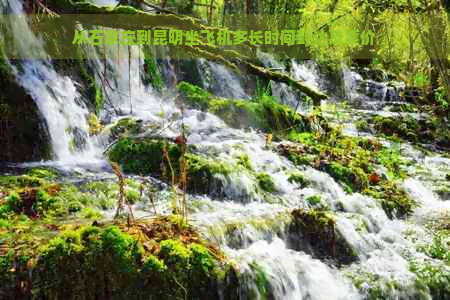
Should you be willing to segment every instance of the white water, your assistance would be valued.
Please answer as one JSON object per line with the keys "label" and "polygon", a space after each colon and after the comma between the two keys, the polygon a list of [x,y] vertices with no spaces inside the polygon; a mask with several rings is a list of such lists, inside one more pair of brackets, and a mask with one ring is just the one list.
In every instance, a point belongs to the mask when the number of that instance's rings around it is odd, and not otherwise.
{"label": "white water", "polygon": [[[75,161],[83,157],[89,159],[94,157],[95,151],[89,139],[85,140],[86,144],[82,152],[70,151],[71,140],[75,137],[71,129],[78,130],[81,136],[87,136],[87,127],[86,118],[89,113],[83,104],[72,80],[68,77],[64,77],[56,73],[49,60],[24,60],[21,65],[23,69],[20,71],[14,68],[16,75],[18,81],[33,97],[39,109],[46,119],[52,142],[55,159],[63,161]],[[23,57],[27,57],[27,52],[43,53],[44,51],[40,41],[31,30],[25,18],[14,17],[11,27],[15,45]],[[22,6],[19,1],[7,1],[7,3],[2,3],[3,8],[9,7],[8,12],[12,14],[24,14]]]}
{"label": "white water", "polygon": [[400,82],[378,82],[371,79],[365,79],[358,73],[344,66],[342,74],[344,81],[345,94],[347,99],[357,105],[365,109],[379,110],[384,104],[402,102],[402,101],[399,95],[405,89],[405,85]]}
{"label": "white water", "polygon": [[[389,220],[379,203],[369,197],[358,194],[349,195],[327,174],[308,168],[298,168],[266,146],[262,135],[252,130],[239,130],[230,128],[216,116],[194,110],[186,110],[183,122],[192,130],[187,142],[198,146],[198,153],[229,163],[237,161],[238,156],[245,154],[249,156],[254,172],[267,172],[274,180],[276,192],[267,194],[259,191],[253,174],[245,170],[229,175],[217,176],[216,180],[221,183],[220,199],[213,194],[191,197],[191,202],[201,203],[191,216],[193,220],[209,238],[220,243],[230,257],[236,260],[241,272],[255,279],[255,270],[251,266],[256,263],[266,274],[271,292],[276,300],[305,299],[363,299],[364,289],[372,284],[368,279],[359,293],[348,278],[367,273],[377,276],[379,282],[397,282],[398,288],[386,291],[390,300],[400,297],[413,299],[415,274],[409,271],[409,263],[413,260],[418,261],[431,260],[416,250],[418,245],[430,243],[432,237],[425,229],[424,225],[446,215],[439,215],[448,209],[447,202],[443,202],[417,177],[403,183],[410,194],[422,205],[409,220]],[[86,133],[88,129],[86,119],[88,112],[82,103],[71,79],[58,74],[48,61],[22,61],[23,72],[17,71],[17,79],[32,95],[48,123],[56,158],[63,161],[86,160],[96,158],[96,141],[87,137],[86,150],[74,153],[69,146],[73,134],[67,132],[66,128],[75,127]],[[303,252],[290,249],[286,243],[286,224],[282,219],[271,223],[254,225],[259,222],[273,218],[290,208],[310,207],[305,198],[319,193],[324,201],[336,214],[337,229],[356,251],[359,261],[338,269]],[[171,97],[161,97],[142,84],[139,77],[142,60],[134,59],[130,63],[126,60],[108,60],[115,74],[109,73],[105,76],[112,85],[107,91],[111,105],[123,115],[130,114],[159,125],[172,119],[176,122],[163,133],[172,136],[177,135],[181,123],[180,114]],[[222,67],[212,63],[208,63],[223,89],[233,93],[231,97],[238,97],[245,94],[238,81]],[[14,33],[18,42],[27,41],[31,44],[21,44],[19,48],[43,50],[26,23],[16,24]],[[310,67],[293,63],[293,70],[296,77],[316,86],[319,78]],[[449,161],[442,158],[429,158],[424,166],[435,179],[443,174],[438,168],[450,166]],[[287,181],[292,171],[301,171],[313,184],[307,188],[300,188],[297,184]],[[230,223],[245,223],[242,228],[228,235],[219,229]],[[250,280],[240,288],[244,291],[257,289],[255,280]],[[11,1],[13,12],[22,13],[19,1]],[[93,62],[98,73],[102,72],[103,61],[98,60]],[[286,102],[295,105],[297,99],[286,90],[291,100]],[[355,86],[349,78],[349,88],[352,92]],[[132,57],[140,57],[135,48]]]}

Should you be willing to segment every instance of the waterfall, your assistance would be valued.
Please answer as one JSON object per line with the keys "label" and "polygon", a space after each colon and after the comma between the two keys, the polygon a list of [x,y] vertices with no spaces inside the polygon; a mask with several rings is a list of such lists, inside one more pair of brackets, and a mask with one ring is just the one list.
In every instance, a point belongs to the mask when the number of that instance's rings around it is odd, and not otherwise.
{"label": "waterfall", "polygon": [[[50,60],[20,60],[21,70],[12,65],[17,80],[28,92],[32,96],[45,119],[49,129],[55,159],[63,161],[75,161],[79,159],[92,159],[95,155],[95,149],[88,136],[88,131],[86,119],[89,113],[80,96],[71,78],[57,74]],[[45,52],[41,42],[31,30],[25,16],[16,16],[11,26],[14,44],[23,56],[26,57],[27,52],[41,53]],[[13,0],[2,4],[4,10],[12,14],[21,15],[25,14],[21,1]]]}
{"label": "waterfall", "polygon": [[365,71],[364,77],[359,73],[344,66],[342,70],[342,75],[344,82],[345,96],[350,102],[361,108],[378,110],[385,105],[401,103],[405,102],[401,98],[400,94],[405,90],[405,83],[393,81],[388,81],[386,74],[382,74],[381,78],[377,78],[367,70],[362,70]]}

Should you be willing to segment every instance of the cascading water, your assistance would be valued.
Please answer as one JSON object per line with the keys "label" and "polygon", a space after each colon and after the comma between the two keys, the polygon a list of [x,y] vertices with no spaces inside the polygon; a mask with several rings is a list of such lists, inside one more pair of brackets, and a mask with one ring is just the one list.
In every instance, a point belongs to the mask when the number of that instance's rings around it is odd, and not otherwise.
{"label": "cascading water", "polygon": [[388,81],[386,74],[382,74],[381,78],[374,78],[368,73],[365,79],[361,74],[344,67],[342,72],[342,76],[344,80],[344,84],[346,97],[349,101],[364,109],[379,110],[383,105],[390,104],[395,104],[403,101],[400,95],[405,89],[405,85],[401,82]]}
{"label": "cascading water", "polygon": [[202,77],[204,87],[209,90],[210,90],[216,95],[220,97],[239,99],[248,99],[249,97],[244,91],[240,82],[238,78],[231,73],[228,69],[221,65],[214,62],[203,60],[205,59],[198,59],[198,65],[201,72],[200,76]]}
{"label": "cascading water", "polygon": [[[47,121],[55,159],[68,162],[80,159],[93,159],[95,154],[95,149],[88,137],[88,131],[86,119],[89,113],[75,87],[74,83],[70,78],[59,75],[54,69],[49,60],[22,60],[20,71],[17,67],[12,66],[18,81],[33,97],[39,109]],[[45,53],[40,41],[31,30],[25,17],[15,16],[11,26],[14,44],[23,57],[27,57],[29,51],[36,53]],[[21,2],[15,0],[2,3],[3,10],[10,14],[23,15],[24,11]],[[79,154],[74,157],[74,153]]]}
{"label": "cascading water", "polygon": [[[263,136],[252,130],[239,130],[228,127],[221,119],[211,114],[191,109],[184,111],[183,121],[172,97],[164,98],[143,84],[140,77],[143,61],[138,49],[132,48],[132,60],[107,60],[108,72],[104,72],[104,60],[98,59],[93,61],[99,86],[107,80],[111,86],[105,87],[107,99],[103,113],[103,118],[133,115],[151,123],[173,122],[173,126],[161,133],[170,136],[176,135],[182,122],[190,128],[188,143],[197,146],[197,151],[218,160],[233,161],[244,154],[249,156],[254,172],[269,174],[274,180],[274,193],[262,194],[257,191],[254,176],[248,172],[216,175],[220,197],[217,190],[203,196],[191,196],[190,201],[200,203],[191,217],[196,225],[201,228],[209,239],[217,241],[230,257],[235,259],[243,276],[240,289],[241,299],[261,299],[268,294],[272,299],[281,300],[364,299],[348,279],[369,274],[377,279],[392,299],[417,299],[415,284],[416,276],[408,267],[410,260],[437,262],[416,251],[417,245],[429,243],[432,238],[422,225],[427,222],[428,209],[443,208],[442,202],[428,188],[413,181],[405,182],[405,186],[415,200],[424,204],[411,220],[390,220],[378,202],[371,198],[356,193],[349,196],[328,174],[309,168],[301,169],[311,184],[307,189],[289,181],[289,174],[300,169],[267,147]],[[61,160],[74,159],[70,146],[74,138],[81,142],[80,157],[92,157],[97,154],[95,146],[97,142],[104,147],[108,144],[89,138],[86,118],[88,111],[70,78],[59,75],[48,61],[20,61],[22,69],[16,68],[16,75],[19,82],[30,92],[47,121],[56,158]],[[271,219],[291,208],[310,208],[305,198],[320,194],[324,202],[336,215],[336,230],[356,252],[354,261],[340,268],[292,246],[283,219],[257,227],[254,222]],[[244,97],[244,90],[222,66],[208,62],[216,81],[222,84],[218,87],[229,97]],[[14,25],[14,34],[18,47],[23,50],[44,51],[25,21]],[[293,76],[316,86],[319,79],[310,67],[292,62]],[[344,76],[350,96],[357,94],[358,81],[363,79],[349,70]],[[435,160],[435,164],[424,165],[432,176],[440,176],[438,163],[450,166],[449,161],[443,158]],[[264,272],[270,291],[262,291],[257,284],[260,269]],[[220,229],[231,223],[244,223],[243,227],[229,234]],[[23,13],[21,1],[12,0],[9,5],[12,12],[18,14]],[[286,90],[285,102],[295,107],[298,99]],[[281,94],[282,85],[274,85],[273,92]],[[227,84],[231,89],[223,89]]]}

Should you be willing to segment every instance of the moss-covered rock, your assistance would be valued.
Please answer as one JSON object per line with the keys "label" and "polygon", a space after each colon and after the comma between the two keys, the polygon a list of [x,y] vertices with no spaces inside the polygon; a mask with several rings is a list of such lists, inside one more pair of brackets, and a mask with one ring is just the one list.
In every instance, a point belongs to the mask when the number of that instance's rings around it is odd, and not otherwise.
{"label": "moss-covered rock", "polygon": [[[300,165],[309,165],[328,174],[341,184],[347,193],[359,192],[373,197],[379,200],[386,213],[390,218],[403,217],[411,213],[417,205],[397,183],[407,177],[401,167],[407,164],[396,149],[390,149],[383,147],[378,141],[371,139],[346,137],[339,135],[333,137],[317,138],[311,133],[300,133],[294,132],[288,135],[297,144],[279,144],[277,151],[294,163]],[[387,170],[387,176],[383,176],[376,171],[380,165]]]}
{"label": "moss-covered rock", "polygon": [[413,292],[416,292],[412,290],[413,286],[402,288],[399,281],[393,278],[389,278],[382,277],[377,274],[372,273],[364,270],[358,270],[351,272],[345,270],[344,275],[350,278],[357,289],[359,289],[364,298],[363,299],[377,300],[386,299],[396,298],[400,295],[412,295],[411,298],[416,299],[428,299],[426,298],[415,298],[419,296]]}
{"label": "moss-covered rock", "polygon": [[[130,138],[122,138],[116,143],[109,153],[109,160],[117,162],[122,166],[124,172],[139,174],[160,174],[161,166],[163,162],[163,151],[165,144],[163,141],[143,140],[136,141]],[[167,143],[168,153],[173,168],[177,168],[179,159],[181,155],[180,148],[176,145]]]}
{"label": "moss-covered rock", "polygon": [[[150,174],[168,181],[172,181],[172,169],[175,182],[180,175],[180,166],[181,148],[177,145],[161,141],[147,140],[143,140],[135,141],[129,138],[122,138],[116,143],[109,153],[110,160],[118,162],[122,167],[124,172],[139,174]],[[187,168],[187,188],[189,192],[205,194],[211,192],[211,187],[214,182],[216,174],[226,175],[234,171],[237,167],[223,162],[215,161],[199,155],[189,153],[186,154]],[[163,148],[167,146],[167,152],[170,159],[170,165],[163,158]]]}
{"label": "moss-covered rock", "polygon": [[380,116],[374,116],[369,119],[369,122],[373,124],[374,129],[379,133],[390,137],[394,136],[413,143],[428,144],[433,144],[447,149],[450,148],[450,128],[447,122],[442,118],[435,116],[431,116],[424,119],[417,119],[411,116],[403,116],[388,117]]}
{"label": "moss-covered rock", "polygon": [[212,185],[215,181],[215,175],[219,174],[226,175],[231,173],[235,171],[235,166],[220,161],[216,161],[199,156],[197,155],[189,154],[187,155],[188,167],[187,171],[188,179],[188,191],[204,194],[211,192]]}
{"label": "moss-covered rock", "polygon": [[275,185],[272,178],[266,173],[258,173],[256,176],[259,185],[262,190],[268,192],[274,192],[275,190]]}
{"label": "moss-covered rock", "polygon": [[432,299],[441,299],[445,300],[450,299],[450,270],[442,265],[434,265],[429,263],[419,264],[414,262],[410,264],[410,270],[417,275],[415,286],[418,291],[420,296],[424,299],[428,298],[430,294]]}
{"label": "moss-covered rock", "polygon": [[[32,251],[21,252],[16,249],[3,248],[1,234],[0,238],[0,250],[6,249],[6,255],[0,255],[0,276],[2,283],[0,290],[4,299],[47,299],[51,298],[78,299],[82,297],[86,299],[104,298],[115,299],[175,299],[187,297],[191,299],[214,299],[218,297],[220,287],[225,275],[225,264],[217,254],[218,252],[200,240],[198,236],[183,229],[174,230],[175,223],[169,229],[159,228],[158,224],[166,224],[166,220],[159,220],[153,225],[144,223],[131,228],[119,225],[96,225],[64,230],[55,237],[44,240],[30,239],[33,245],[23,249]],[[24,243],[30,236],[16,236],[16,243]],[[20,288],[16,285],[22,281]]]}
{"label": "moss-covered rock", "polygon": [[303,251],[321,259],[328,258],[339,264],[349,264],[357,260],[357,254],[353,248],[335,228],[335,221],[330,212],[318,210],[309,210],[297,209],[292,212],[293,219],[288,229],[288,245],[294,249],[299,251]]}
{"label": "moss-covered rock", "polygon": [[292,183],[296,183],[299,184],[300,187],[303,188],[307,187],[311,182],[307,179],[305,178],[304,174],[303,174],[299,172],[294,172],[289,175],[288,181]]}
{"label": "moss-covered rock", "polygon": [[295,128],[300,131],[305,130],[311,130],[314,124],[311,120],[295,112],[289,106],[278,103],[274,98],[264,95],[251,101],[226,99],[218,99],[208,92],[197,86],[184,82],[178,83],[178,88],[183,96],[191,105],[198,106],[220,117],[231,126],[240,128],[249,126],[261,128],[268,130],[280,130],[290,128]]}

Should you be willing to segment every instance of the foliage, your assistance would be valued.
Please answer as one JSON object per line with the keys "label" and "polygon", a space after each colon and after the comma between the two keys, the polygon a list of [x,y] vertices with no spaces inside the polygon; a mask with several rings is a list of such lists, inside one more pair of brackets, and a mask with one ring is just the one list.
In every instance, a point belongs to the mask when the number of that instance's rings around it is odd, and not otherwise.
{"label": "foliage", "polygon": [[422,291],[422,294],[427,295],[425,296],[431,295],[432,299],[449,299],[449,295],[450,291],[449,287],[450,285],[450,271],[447,267],[440,265],[435,265],[428,263],[424,263],[420,264],[413,261],[410,265],[410,270],[416,274],[417,276],[415,284],[417,290]]}

